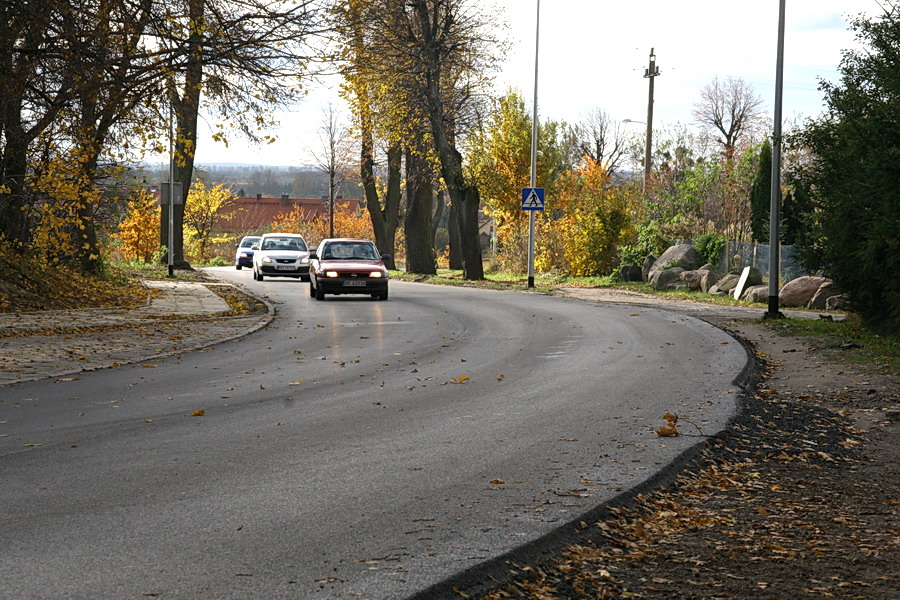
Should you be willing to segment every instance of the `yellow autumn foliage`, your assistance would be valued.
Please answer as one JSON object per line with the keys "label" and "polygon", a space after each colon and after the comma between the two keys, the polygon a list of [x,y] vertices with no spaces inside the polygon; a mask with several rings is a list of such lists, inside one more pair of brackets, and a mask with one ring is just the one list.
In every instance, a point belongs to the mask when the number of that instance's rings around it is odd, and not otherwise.
{"label": "yellow autumn foliage", "polygon": [[124,260],[137,260],[150,263],[153,255],[159,247],[159,235],[160,209],[155,195],[145,189],[135,191],[129,201],[126,216],[118,225],[118,233],[114,236],[119,242],[119,248]]}
{"label": "yellow autumn foliage", "polygon": [[30,213],[26,219],[35,224],[32,230],[31,251],[52,265],[71,262],[85,250],[86,237],[85,230],[90,224],[86,222],[91,209],[100,203],[101,193],[85,172],[84,165],[88,156],[86,151],[77,147],[71,148],[64,153],[51,144],[39,161],[32,164],[27,183],[37,199],[26,208]]}
{"label": "yellow autumn foliage", "polygon": [[185,256],[190,260],[205,262],[212,258],[216,253],[214,249],[217,244],[231,241],[233,236],[216,231],[216,225],[232,218],[233,214],[222,210],[234,199],[231,189],[221,184],[208,188],[202,180],[196,180],[189,192],[184,215],[184,234]]}
{"label": "yellow autumn foliage", "polygon": [[555,206],[559,207],[561,215],[554,219],[543,215],[538,230],[539,236],[536,245],[535,268],[541,272],[557,271],[572,276],[597,276],[610,274],[618,266],[618,249],[633,233],[633,207],[637,199],[628,187],[611,185],[609,174],[601,164],[586,158],[581,167],[561,174],[557,182]]}

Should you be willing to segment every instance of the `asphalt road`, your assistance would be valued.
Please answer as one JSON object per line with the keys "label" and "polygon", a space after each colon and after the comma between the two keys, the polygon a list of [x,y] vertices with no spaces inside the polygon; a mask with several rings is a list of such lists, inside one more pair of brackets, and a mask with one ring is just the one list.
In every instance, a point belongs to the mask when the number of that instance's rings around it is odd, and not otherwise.
{"label": "asphalt road", "polygon": [[271,326],[242,340],[153,362],[0,389],[0,598],[403,598],[459,571],[541,535],[649,477],[702,437],[660,438],[654,432],[668,410],[713,435],[735,411],[737,390],[732,381],[747,362],[744,348],[717,328],[689,317],[652,308],[593,304],[543,295],[392,283],[390,301],[348,296],[310,299],[307,285],[291,279],[253,282],[248,271],[221,270],[216,273],[269,296],[279,312]]}

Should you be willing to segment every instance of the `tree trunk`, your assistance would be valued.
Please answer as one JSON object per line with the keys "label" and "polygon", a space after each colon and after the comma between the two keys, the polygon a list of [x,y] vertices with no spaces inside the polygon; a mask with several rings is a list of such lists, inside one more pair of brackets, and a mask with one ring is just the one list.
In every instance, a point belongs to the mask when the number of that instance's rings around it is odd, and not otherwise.
{"label": "tree trunk", "polygon": [[462,244],[460,232],[458,212],[456,205],[451,203],[449,208],[448,223],[448,231],[450,243],[449,260],[449,269],[462,270],[464,265],[462,249]]}
{"label": "tree trunk", "polygon": [[[457,207],[457,213],[463,261],[463,275],[465,279],[474,280],[484,279],[478,224],[478,216],[480,201],[479,191],[475,185],[466,181],[463,171],[462,157],[452,141],[451,133],[448,129],[441,90],[441,80],[442,64],[432,39],[426,39],[423,56],[426,66],[425,76],[426,80],[427,111],[433,139],[440,161],[442,175],[453,205]],[[422,12],[427,12],[426,8],[421,8]]]}
{"label": "tree trunk", "polygon": [[436,235],[442,221],[446,205],[443,191],[435,197],[435,206],[432,219],[432,230],[431,232],[432,248],[436,248]]}
{"label": "tree trunk", "polygon": [[374,174],[374,143],[370,124],[363,123],[360,171],[366,198],[366,207],[371,219],[375,236],[375,243],[380,253],[390,257],[384,262],[388,269],[395,269],[394,246],[399,219],[399,213],[401,194],[400,178],[401,174],[402,148],[398,145],[392,145],[388,150],[388,183],[385,201],[383,209],[379,197]]}
{"label": "tree trunk", "polygon": [[[0,193],[0,232],[7,240],[24,243],[28,241],[28,232],[26,214],[22,209],[25,205],[25,181],[27,170],[27,159],[28,141],[24,139],[22,128],[16,123],[10,124],[8,120],[4,125],[5,144],[0,165],[0,185],[7,187],[7,193]],[[13,118],[20,118],[17,113]]]}
{"label": "tree trunk", "polygon": [[77,229],[74,233],[79,266],[82,273],[96,275],[102,272],[103,266],[95,224],[94,217],[96,207],[88,202],[86,198],[90,197],[94,184],[90,177],[97,172],[98,158],[100,144],[91,144],[90,148],[85,150],[91,154],[87,161],[82,167],[82,175],[79,186],[83,189],[77,210]]}
{"label": "tree trunk", "polygon": [[176,268],[190,269],[190,265],[184,258],[184,216],[193,176],[200,100],[202,88],[204,60],[202,27],[198,26],[205,21],[205,0],[189,0],[189,17],[191,22],[197,24],[188,39],[188,53],[186,60],[184,91],[182,96],[174,103],[176,124],[174,181],[182,184],[181,204],[174,204],[174,236],[173,261]]}
{"label": "tree trunk", "polygon": [[430,169],[426,159],[415,150],[408,150],[406,154],[407,184],[407,195],[409,200],[404,222],[404,227],[406,242],[406,271],[411,273],[436,274],[433,244],[433,231],[431,222],[434,200],[434,192]]}

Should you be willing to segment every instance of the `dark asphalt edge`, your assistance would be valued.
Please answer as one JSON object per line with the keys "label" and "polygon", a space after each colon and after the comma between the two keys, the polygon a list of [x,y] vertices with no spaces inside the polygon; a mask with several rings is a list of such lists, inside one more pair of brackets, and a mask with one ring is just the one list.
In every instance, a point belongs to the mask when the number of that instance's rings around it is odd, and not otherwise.
{"label": "dark asphalt edge", "polygon": [[[733,426],[747,415],[750,402],[754,396],[757,384],[763,380],[764,361],[757,355],[751,342],[716,323],[694,316],[726,333],[741,344],[748,356],[744,367],[731,382],[739,388],[737,411],[722,430],[708,436],[684,451],[650,478],[586,512],[547,534],[513,549],[499,556],[464,570],[407,597],[407,600],[435,600],[479,597],[515,581],[518,573],[524,566],[538,567],[554,559],[568,546],[582,544],[598,536],[592,524],[614,518],[614,509],[635,507],[637,497],[672,485],[687,468],[701,461],[709,440],[728,438]],[[587,523],[587,527],[582,527],[581,522]],[[654,307],[666,311],[665,307]]]}
{"label": "dark asphalt edge", "polygon": [[[275,306],[263,298],[244,289],[233,286],[237,289],[266,306],[267,314],[259,318],[257,322],[240,333],[168,352],[146,355],[131,359],[114,360],[109,364],[105,365],[89,366],[41,375],[21,378],[2,383],[0,383],[0,388],[46,379],[52,379],[75,375],[81,373],[97,371],[135,364],[146,361],[159,359],[207,348],[223,343],[240,339],[258,331],[269,325],[275,317]],[[228,317],[215,316],[202,318],[204,320],[233,320],[249,317],[232,316]],[[141,321],[140,325],[148,323]]]}

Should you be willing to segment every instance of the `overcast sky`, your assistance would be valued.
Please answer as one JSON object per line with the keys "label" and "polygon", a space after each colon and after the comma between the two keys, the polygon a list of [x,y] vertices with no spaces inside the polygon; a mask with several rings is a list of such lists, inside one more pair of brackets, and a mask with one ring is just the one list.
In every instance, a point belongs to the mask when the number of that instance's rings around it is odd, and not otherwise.
{"label": "overcast sky", "polygon": [[[655,79],[654,127],[692,123],[691,110],[703,87],[717,77],[721,79],[731,76],[749,81],[764,100],[767,112],[773,111],[779,0],[631,0],[627,2],[602,0],[542,0],[540,10],[538,103],[539,117],[578,123],[590,109],[603,108],[614,120],[646,120],[649,81],[643,77],[651,49],[655,49],[660,76]],[[842,50],[855,46],[854,35],[848,31],[848,18],[861,12],[871,16],[882,12],[876,0],[787,0],[784,105],[785,119],[814,116],[823,110],[818,80],[835,80]],[[203,127],[198,142],[198,164],[223,162],[294,166],[310,163],[308,148],[316,146],[316,130],[322,119],[322,108],[335,94],[326,90],[312,90],[302,104],[280,115],[279,142],[263,147],[253,147],[235,137],[227,148],[212,141]],[[520,89],[530,108],[534,82],[536,0],[474,0],[487,7],[496,6],[509,27],[505,32],[513,44],[502,72],[497,75],[498,94],[511,85]]]}

